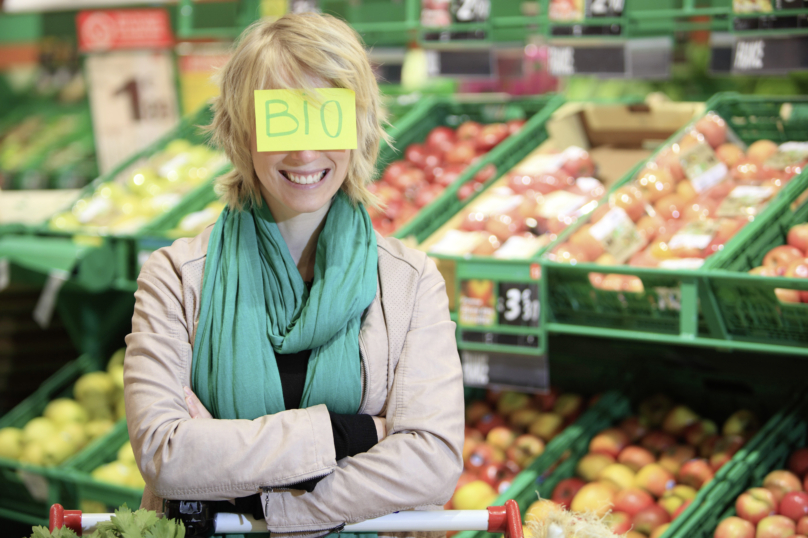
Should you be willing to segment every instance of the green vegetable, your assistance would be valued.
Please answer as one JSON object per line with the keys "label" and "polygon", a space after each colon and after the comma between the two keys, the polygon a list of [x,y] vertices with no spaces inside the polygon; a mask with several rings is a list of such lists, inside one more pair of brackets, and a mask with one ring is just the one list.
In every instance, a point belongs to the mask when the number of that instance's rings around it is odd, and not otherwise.
{"label": "green vegetable", "polygon": [[[175,520],[164,519],[158,518],[156,512],[142,509],[132,512],[125,504],[115,511],[115,515],[109,521],[100,523],[97,529],[87,538],[185,538],[185,529],[183,525]],[[33,532],[30,538],[78,538],[73,531],[66,528],[57,529],[50,533],[46,527],[38,526],[33,528]]]}

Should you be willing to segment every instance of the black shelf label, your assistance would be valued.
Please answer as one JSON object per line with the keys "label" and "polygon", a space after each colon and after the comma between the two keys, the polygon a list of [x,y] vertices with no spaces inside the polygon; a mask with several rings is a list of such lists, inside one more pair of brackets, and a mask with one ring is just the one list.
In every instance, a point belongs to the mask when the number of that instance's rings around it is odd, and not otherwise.
{"label": "black shelf label", "polygon": [[733,45],[722,44],[714,46],[711,68],[714,72],[728,72],[753,75],[762,74],[787,74],[792,71],[808,69],[808,36],[789,36],[781,37],[752,38],[748,37],[738,38]]}
{"label": "black shelf label", "polygon": [[504,345],[516,347],[532,348],[537,349],[539,346],[539,336],[530,334],[510,334],[486,331],[461,330],[461,343],[469,343],[493,345]]}
{"label": "black shelf label", "polygon": [[550,387],[549,363],[546,356],[533,356],[504,353],[483,352],[464,350],[460,353],[463,371],[464,385],[471,387],[496,387],[517,389],[534,392],[546,392]]}
{"label": "black shelf label", "polygon": [[549,68],[551,73],[558,76],[567,76],[581,74],[599,74],[622,75],[626,74],[626,57],[625,46],[621,44],[616,46],[583,47],[565,46],[550,46],[549,51]]}

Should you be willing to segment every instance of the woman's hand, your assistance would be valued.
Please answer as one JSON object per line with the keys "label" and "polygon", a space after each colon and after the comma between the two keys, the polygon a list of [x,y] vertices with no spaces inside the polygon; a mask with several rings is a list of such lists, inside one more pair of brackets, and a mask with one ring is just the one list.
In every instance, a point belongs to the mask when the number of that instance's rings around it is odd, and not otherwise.
{"label": "woman's hand", "polygon": [[198,398],[188,387],[184,387],[184,391],[186,396],[185,399],[187,406],[192,419],[201,418],[213,418],[209,412],[202,404]]}

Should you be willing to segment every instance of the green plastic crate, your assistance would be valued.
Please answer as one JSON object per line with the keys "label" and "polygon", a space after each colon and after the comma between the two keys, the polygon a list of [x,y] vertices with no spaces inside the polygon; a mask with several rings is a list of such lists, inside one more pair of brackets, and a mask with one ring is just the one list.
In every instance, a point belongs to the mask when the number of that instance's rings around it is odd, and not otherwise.
{"label": "green plastic crate", "polygon": [[68,470],[64,473],[65,479],[75,490],[75,505],[64,508],[73,509],[78,509],[84,501],[94,501],[106,505],[106,511],[110,512],[124,504],[133,509],[139,508],[144,489],[106,483],[94,479],[90,473],[99,466],[117,460],[117,451],[129,440],[126,422],[121,420],[106,438],[104,444],[97,444],[73,458],[67,466]]}
{"label": "green plastic crate", "polygon": [[399,238],[414,237],[418,243],[424,240],[447,220],[474,199],[479,192],[464,200],[459,199],[457,193],[462,186],[469,181],[483,168],[490,164],[497,168],[494,176],[486,182],[486,188],[519,162],[540,143],[545,124],[552,114],[564,102],[561,96],[546,96],[523,98],[510,98],[476,95],[477,96],[434,97],[427,100],[398,122],[390,132],[395,147],[383,146],[376,166],[380,174],[388,164],[402,156],[405,148],[410,144],[423,141],[431,130],[438,126],[456,127],[465,121],[472,120],[484,123],[498,122],[513,119],[527,119],[526,123],[517,134],[509,137],[482,157],[478,162],[470,166],[430,204],[419,211],[412,220],[397,230],[392,236]]}
{"label": "green plastic crate", "polygon": [[[768,443],[774,432],[781,430],[783,422],[793,408],[796,396],[787,397],[782,407],[777,407],[780,402],[766,406],[755,391],[756,387],[739,384],[715,386],[715,375],[690,372],[684,377],[681,372],[656,368],[632,376],[626,390],[608,392],[583,416],[560,435],[558,445],[554,439],[531,467],[519,474],[507,491],[496,499],[493,505],[503,505],[507,500],[514,499],[518,502],[523,519],[530,504],[540,498],[551,499],[552,491],[560,481],[574,476],[577,463],[587,453],[590,440],[604,429],[612,427],[633,414],[633,408],[645,397],[649,396],[649,387],[655,386],[699,412],[721,424],[731,412],[745,406],[764,416],[770,417],[754,437],[736,453],[732,460],[719,470],[712,481],[702,487],[694,501],[676,521],[688,520],[713,494],[717,486],[746,462],[750,454],[757,452]],[[493,534],[477,531],[466,531],[458,535],[462,538],[495,538]],[[674,538],[672,527],[663,534],[661,538]]]}
{"label": "green plastic crate", "polygon": [[[55,503],[73,505],[75,496],[74,491],[64,480],[64,470],[85,452],[95,450],[107,443],[107,436],[102,436],[89,444],[81,451],[58,466],[50,468],[30,465],[6,458],[0,458],[0,517],[37,525],[46,524],[50,506]],[[0,427],[16,427],[21,428],[30,420],[41,415],[47,403],[56,398],[71,396],[74,383],[82,374],[98,370],[98,362],[86,354],[65,366],[41,385],[39,389],[0,419]],[[119,421],[125,426],[126,421]]]}
{"label": "green plastic crate", "polygon": [[319,7],[323,13],[328,13],[344,20],[354,28],[361,36],[367,47],[394,46],[404,46],[414,40],[416,27],[418,27],[420,15],[420,0],[364,0],[357,2],[350,0],[320,0]]}
{"label": "green plastic crate", "polygon": [[785,244],[788,231],[794,225],[808,222],[808,203],[804,203],[794,211],[790,206],[808,187],[808,176],[803,175],[800,182],[781,200],[776,211],[770,212],[757,219],[744,236],[735,241],[722,254],[720,264],[709,275],[709,282],[727,339],[778,346],[794,346],[804,354],[808,354],[808,303],[782,303],[775,297],[774,288],[798,289],[808,292],[808,279],[773,277],[761,277],[747,274],[750,269],[760,266],[766,253],[776,246]]}
{"label": "green plastic crate", "polygon": [[[707,282],[711,270],[719,265],[727,252],[732,250],[758,226],[750,224],[743,228],[726,246],[724,250],[708,258],[699,270],[672,270],[623,266],[604,267],[589,263],[572,266],[549,261],[546,254],[542,257],[542,326],[550,332],[653,341],[676,344],[697,345],[771,351],[770,347],[728,339]],[[802,97],[780,98],[745,96],[730,93],[716,95],[707,104],[707,108],[720,115],[745,143],[767,138],[779,143],[791,140],[808,141],[808,118],[794,113],[790,122],[779,117],[782,106],[787,103],[793,104],[795,111],[808,105],[808,99]],[[635,275],[643,281],[643,293],[618,292],[596,289],[589,282],[589,272]],[[783,203],[794,192],[804,190],[808,181],[808,170],[790,182],[755,221],[763,222],[778,214]],[[547,251],[566,241],[587,220],[583,219],[560,235]],[[614,186],[613,190],[631,181],[644,164],[640,164]],[[799,353],[798,349],[780,346],[778,352]]]}
{"label": "green plastic crate", "polygon": [[766,475],[774,470],[787,468],[787,461],[793,450],[808,446],[808,425],[804,402],[791,410],[781,414],[778,421],[772,425],[765,437],[758,436],[759,442],[754,447],[749,447],[721,479],[715,483],[708,495],[685,516],[677,519],[666,532],[667,538],[712,538],[716,527],[723,519],[736,515],[735,504],[737,497],[748,488],[761,486]]}

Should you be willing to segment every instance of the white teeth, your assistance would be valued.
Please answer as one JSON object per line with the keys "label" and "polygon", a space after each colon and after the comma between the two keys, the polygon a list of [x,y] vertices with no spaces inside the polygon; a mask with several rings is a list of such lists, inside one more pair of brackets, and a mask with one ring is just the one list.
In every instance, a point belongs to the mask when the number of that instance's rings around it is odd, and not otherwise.
{"label": "white teeth", "polygon": [[291,181],[298,184],[304,184],[302,185],[317,183],[324,177],[328,170],[324,170],[324,171],[309,175],[302,175],[294,174],[290,172],[285,173],[286,177]]}

